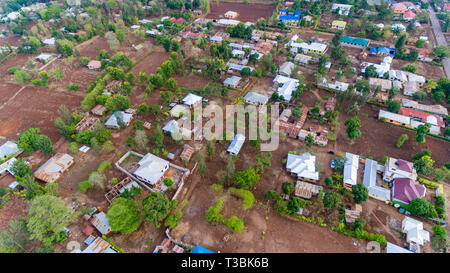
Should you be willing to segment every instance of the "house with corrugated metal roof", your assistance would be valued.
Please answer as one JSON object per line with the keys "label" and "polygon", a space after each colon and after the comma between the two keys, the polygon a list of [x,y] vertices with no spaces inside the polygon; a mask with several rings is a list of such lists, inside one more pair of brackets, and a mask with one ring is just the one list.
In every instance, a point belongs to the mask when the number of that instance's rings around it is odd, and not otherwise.
{"label": "house with corrugated metal roof", "polygon": [[351,153],[346,152],[346,160],[344,165],[343,180],[344,186],[351,188],[355,185],[357,184],[357,176],[359,165],[359,156]]}
{"label": "house with corrugated metal roof", "polygon": [[364,186],[368,189],[368,193],[370,197],[383,201],[391,201],[391,193],[390,189],[382,187],[377,184],[377,176],[378,176],[377,172],[379,168],[378,166],[378,162],[374,160],[370,159],[366,159],[364,170],[363,182]]}
{"label": "house with corrugated metal roof", "polygon": [[270,98],[266,96],[255,92],[249,91],[244,97],[244,101],[249,104],[256,105],[265,105],[268,101],[269,99]]}
{"label": "house with corrugated metal roof", "polygon": [[103,212],[99,212],[91,217],[90,220],[92,225],[103,235],[108,235],[111,231],[111,227],[107,218],[106,219],[106,214]]}
{"label": "house with corrugated metal roof", "polygon": [[295,195],[302,198],[310,199],[313,195],[317,195],[322,188],[323,190],[323,187],[318,185],[306,182],[301,181],[297,181],[296,184],[294,192]]}
{"label": "house with corrugated metal roof", "polygon": [[138,163],[138,167],[133,173],[137,178],[153,185],[159,182],[164,176],[166,172],[169,168],[169,162],[157,156],[150,153],[147,153]]}
{"label": "house with corrugated metal roof", "polygon": [[12,156],[16,156],[20,154],[22,152],[18,147],[18,146],[15,142],[11,141],[7,141],[7,142],[0,146],[0,161]]}
{"label": "house with corrugated metal roof", "polygon": [[341,40],[341,44],[344,46],[346,46],[358,48],[364,48],[368,46],[369,42],[369,40],[361,38],[355,38],[348,36],[343,36]]}
{"label": "house with corrugated metal roof", "polygon": [[111,244],[104,240],[100,237],[98,237],[91,243],[90,243],[88,247],[82,251],[80,252],[83,253],[117,253],[117,251],[113,249]]}
{"label": "house with corrugated metal roof", "polygon": [[232,141],[227,149],[227,152],[233,155],[234,155],[238,154],[244,143],[246,138],[245,137],[244,135],[240,134],[236,134],[234,137],[233,141]]}
{"label": "house with corrugated metal roof", "polygon": [[45,163],[36,170],[34,174],[34,177],[44,182],[51,183],[56,182],[60,178],[62,174],[72,166],[74,162],[74,158],[68,154],[62,153],[58,153],[51,158]]}

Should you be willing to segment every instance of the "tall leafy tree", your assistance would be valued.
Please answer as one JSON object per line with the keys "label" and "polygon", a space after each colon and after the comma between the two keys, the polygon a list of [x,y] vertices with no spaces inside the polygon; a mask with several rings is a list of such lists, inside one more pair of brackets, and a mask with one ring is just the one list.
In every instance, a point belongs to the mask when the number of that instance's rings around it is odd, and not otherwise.
{"label": "tall leafy tree", "polygon": [[138,205],[135,201],[125,198],[116,198],[112,203],[106,215],[112,231],[119,232],[123,234],[128,234],[138,229],[141,223],[141,217]]}
{"label": "tall leafy tree", "polygon": [[151,192],[142,202],[142,212],[144,216],[144,219],[151,223],[151,224],[157,228],[161,227],[160,226],[160,222],[165,219],[173,208],[177,206],[176,200],[171,201],[163,194],[155,192]]}

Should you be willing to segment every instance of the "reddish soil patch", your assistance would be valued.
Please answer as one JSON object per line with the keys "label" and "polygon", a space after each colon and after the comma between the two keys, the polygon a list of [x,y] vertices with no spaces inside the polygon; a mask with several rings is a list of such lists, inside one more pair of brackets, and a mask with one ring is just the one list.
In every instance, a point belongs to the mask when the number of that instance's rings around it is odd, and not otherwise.
{"label": "reddish soil patch", "polygon": [[55,142],[60,136],[54,125],[54,121],[57,117],[55,114],[60,105],[65,104],[68,108],[72,110],[80,105],[80,101],[82,100],[82,96],[74,93],[66,92],[61,92],[32,86],[28,86],[21,91],[15,98],[7,103],[0,111],[0,135],[4,136],[11,139],[15,139],[18,134],[29,128],[34,127],[40,128],[42,133],[48,135]]}
{"label": "reddish soil patch", "polygon": [[9,222],[16,219],[21,216],[25,216],[26,215],[27,207],[27,201],[23,198],[15,194],[11,194],[9,200],[0,209],[0,231],[6,230],[9,226]]}
{"label": "reddish soil patch", "polygon": [[170,54],[169,52],[165,52],[163,48],[159,46],[160,47],[153,47],[154,51],[134,66],[131,71],[136,77],[138,76],[139,72],[144,72],[148,75],[147,76],[151,74],[156,72],[157,68],[165,61],[169,58]]}
{"label": "reddish soil patch", "polygon": [[210,12],[206,16],[206,18],[216,19],[223,18],[223,14],[229,11],[236,11],[239,15],[234,19],[244,22],[250,21],[251,22],[256,22],[260,18],[269,19],[272,15],[275,8],[275,5],[257,4],[234,3],[222,2],[217,3],[215,2],[210,2]]}
{"label": "reddish soil patch", "polygon": [[[415,141],[416,133],[412,131],[401,128],[397,126],[381,122],[377,120],[379,107],[365,105],[361,110],[359,117],[362,123],[361,131],[363,135],[352,144],[349,139],[345,131],[344,121],[352,117],[352,116],[346,113],[344,109],[349,106],[339,109],[341,113],[339,119],[339,130],[337,142],[334,149],[340,152],[349,152],[358,154],[362,156],[373,156],[374,159],[379,160],[386,156],[390,156],[407,160],[412,160],[413,155],[425,149],[432,150],[432,157],[436,162],[436,166],[441,166],[448,161],[448,156],[450,152],[450,146],[448,143],[429,136],[426,137],[426,143],[420,144]],[[403,134],[407,134],[409,138],[400,149],[395,147],[398,137]]]}

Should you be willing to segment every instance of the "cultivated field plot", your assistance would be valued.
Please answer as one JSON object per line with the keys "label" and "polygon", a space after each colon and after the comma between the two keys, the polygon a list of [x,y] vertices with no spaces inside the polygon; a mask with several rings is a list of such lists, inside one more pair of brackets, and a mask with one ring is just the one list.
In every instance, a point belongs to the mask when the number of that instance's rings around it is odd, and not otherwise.
{"label": "cultivated field plot", "polygon": [[6,230],[9,226],[9,222],[12,220],[16,220],[18,217],[22,216],[26,216],[27,206],[27,201],[26,199],[15,194],[11,194],[13,195],[10,195],[10,200],[0,208],[0,231]]}
{"label": "cultivated field plot", "polygon": [[[163,48],[159,46],[160,47],[153,47],[152,52],[146,51],[148,55],[138,63],[134,65],[131,71],[137,78],[139,74],[139,72],[144,72],[148,75],[147,76],[153,73],[156,73],[157,68],[165,61],[170,57],[170,52],[166,52]],[[144,49],[139,50],[144,53]]]}
{"label": "cultivated field plot", "polygon": [[210,2],[210,12],[206,16],[206,18],[215,19],[223,18],[223,14],[229,11],[236,11],[239,15],[234,19],[244,22],[256,22],[260,18],[269,19],[272,15],[275,9],[275,5],[257,4],[234,3],[222,2],[217,3],[215,2]]}
{"label": "cultivated field plot", "polygon": [[[304,222],[289,219],[282,216],[271,209],[269,211],[263,207],[256,204],[249,210],[242,210],[242,201],[232,196],[228,196],[222,212],[225,218],[235,215],[244,220],[247,230],[241,234],[237,233],[232,234],[229,228],[221,224],[214,226],[210,225],[205,219],[206,212],[210,206],[214,205],[216,199],[222,195],[212,191],[209,186],[212,182],[202,179],[193,190],[193,194],[184,210],[184,214],[179,224],[170,234],[178,240],[183,238],[186,243],[197,243],[209,249],[226,253],[255,253],[265,252],[269,253],[290,252],[294,253],[305,252],[365,252],[363,244],[358,247],[352,243],[357,240],[340,235],[326,227],[322,227]],[[231,239],[224,241],[225,235],[231,235]],[[257,187],[266,182],[261,180]],[[264,238],[261,237],[264,230]]]}
{"label": "cultivated field plot", "polygon": [[[63,92],[51,90],[45,88],[32,86],[27,86],[11,100],[4,104],[0,110],[0,135],[10,139],[14,139],[22,132],[33,127],[41,129],[41,133],[49,136],[52,141],[56,141],[60,136],[54,124],[57,110],[60,105],[65,104],[71,110],[79,106],[83,97],[78,94],[67,92]],[[19,91],[20,89],[15,90]]]}
{"label": "cultivated field plot", "polygon": [[63,91],[70,84],[78,84],[80,91],[84,91],[91,82],[95,80],[100,71],[89,70],[88,68],[84,66],[76,60],[69,65],[65,64],[62,59],[58,59],[46,67],[44,70],[48,72],[59,69],[62,73],[63,78],[60,80],[56,80],[50,79],[49,82],[50,88],[57,89]]}

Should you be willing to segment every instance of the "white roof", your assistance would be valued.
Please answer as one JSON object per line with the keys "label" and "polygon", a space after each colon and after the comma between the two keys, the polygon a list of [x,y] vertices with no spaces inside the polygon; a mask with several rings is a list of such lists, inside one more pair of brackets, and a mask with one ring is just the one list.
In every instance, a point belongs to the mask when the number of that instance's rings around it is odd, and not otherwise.
{"label": "white roof", "polygon": [[54,45],[55,43],[55,38],[53,37],[51,38],[45,39],[43,42],[43,44],[50,45]]}
{"label": "white roof", "polygon": [[396,245],[389,242],[387,242],[386,253],[413,253],[413,252],[406,249],[402,247]]}
{"label": "white roof", "polygon": [[169,167],[169,162],[150,153],[147,153],[138,163],[139,166],[134,173],[134,174],[144,179],[150,183],[153,184],[157,183],[163,176],[165,172]]}
{"label": "white roof", "polygon": [[269,99],[268,97],[258,93],[254,92],[248,92],[244,97],[244,101],[250,104],[259,104],[263,105],[267,103]]}
{"label": "white roof", "polygon": [[46,53],[42,53],[36,57],[36,59],[43,60],[47,60],[51,58],[52,56],[52,54]]}
{"label": "white roof", "polygon": [[379,114],[379,118],[384,118],[398,122],[404,124],[410,124],[410,117],[405,116],[394,113],[380,109]]}
{"label": "white roof", "polygon": [[7,141],[7,142],[0,146],[0,159],[1,159],[8,156],[9,155],[15,154],[20,152],[20,150],[15,142],[9,141]]}
{"label": "white roof", "polygon": [[129,113],[127,113],[123,111],[115,111],[111,116],[105,123],[106,126],[109,126],[119,128],[119,126],[117,120],[117,115],[120,117],[121,114],[122,121],[126,124],[128,124],[131,119],[132,119],[133,115]]}
{"label": "white roof", "polygon": [[238,55],[245,55],[245,52],[241,50],[237,49],[233,49],[232,52],[232,54],[233,56]]}
{"label": "white roof", "polygon": [[185,105],[191,106],[197,103],[202,101],[202,97],[191,93],[190,93],[184,97],[182,101]]}
{"label": "white roof", "polygon": [[402,222],[402,232],[407,233],[407,241],[416,243],[420,245],[422,245],[426,242],[430,240],[429,232],[423,229],[423,223],[407,216],[406,215],[404,219]]}
{"label": "white roof", "polygon": [[223,84],[226,85],[233,86],[237,86],[239,83],[241,79],[241,77],[236,76],[232,75],[234,76],[228,78],[224,80]]}
{"label": "white roof", "polygon": [[344,165],[343,180],[344,183],[347,184],[352,185],[352,186],[357,184],[357,172],[359,165],[359,156],[351,153],[346,152],[346,157],[347,159]]}
{"label": "white roof", "polygon": [[300,82],[296,79],[291,78],[281,75],[277,75],[273,81],[279,84],[283,84],[283,86],[279,87],[278,86],[277,92],[279,95],[284,97],[285,101],[289,101],[291,98],[292,92],[296,89]]}
{"label": "white roof", "polygon": [[220,42],[224,39],[220,36],[210,36],[210,41],[215,42]]}
{"label": "white roof", "polygon": [[391,198],[391,194],[390,190],[379,186],[377,186],[377,171],[378,165],[377,161],[372,160],[370,159],[366,159],[364,171],[363,182],[364,186],[368,189],[369,194],[381,198],[385,200],[390,200]]}
{"label": "white roof", "polygon": [[5,162],[0,165],[0,175],[4,173],[6,171],[10,173],[11,175],[15,175],[10,169],[11,166],[13,162],[17,160],[15,157],[13,157],[11,158]]}
{"label": "white roof", "polygon": [[244,135],[240,134],[236,134],[234,137],[233,141],[232,141],[226,151],[234,155],[238,154],[246,139]]}
{"label": "white roof", "polygon": [[239,24],[240,21],[231,19],[220,19],[216,22],[219,24],[224,25],[234,25],[232,26]]}
{"label": "white roof", "polygon": [[285,62],[280,66],[279,71],[279,73],[282,74],[289,76],[295,67],[294,63],[290,62]]}
{"label": "white roof", "polygon": [[327,49],[327,45],[326,44],[314,42],[310,43],[300,42],[302,43],[293,42],[291,41],[288,45],[294,48],[301,48],[305,50],[312,51],[319,51],[323,52]]}
{"label": "white roof", "polygon": [[174,117],[180,117],[184,114],[182,113],[188,113],[189,111],[185,105],[177,104],[177,105],[173,107],[170,111],[171,116]]}
{"label": "white roof", "polygon": [[315,156],[308,153],[301,154],[303,155],[288,154],[287,160],[286,167],[290,172],[295,173],[298,177],[302,177],[308,179],[315,180],[319,180],[319,174],[316,170],[315,166],[316,158]]}

